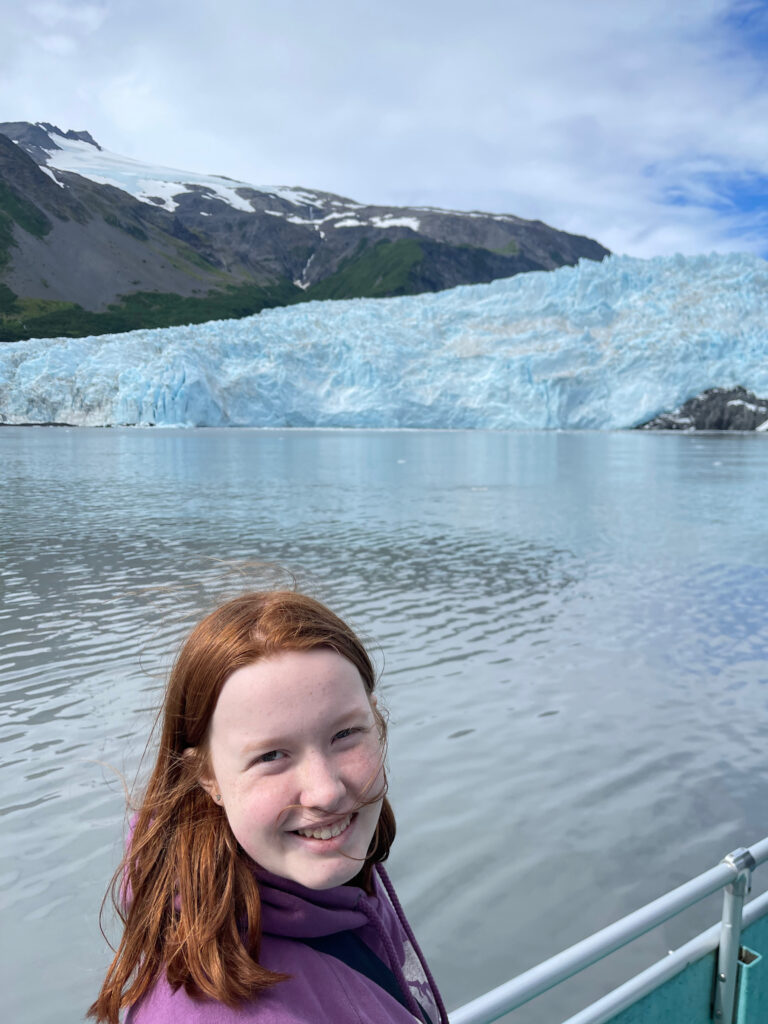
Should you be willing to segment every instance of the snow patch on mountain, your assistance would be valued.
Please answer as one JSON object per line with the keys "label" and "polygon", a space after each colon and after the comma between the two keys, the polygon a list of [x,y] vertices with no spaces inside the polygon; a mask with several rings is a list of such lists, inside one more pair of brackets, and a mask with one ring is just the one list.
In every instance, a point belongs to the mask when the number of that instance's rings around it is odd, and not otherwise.
{"label": "snow patch on mountain", "polygon": [[405,216],[404,217],[386,216],[372,216],[370,222],[376,227],[381,228],[408,227],[417,233],[420,228],[420,222],[417,218]]}
{"label": "snow patch on mountain", "polygon": [[576,266],[404,298],[315,302],[266,311],[245,319],[82,339],[33,340],[0,346],[0,422],[58,422],[88,425],[125,424],[363,427],[610,429],[635,426],[711,387],[744,386],[757,394],[768,394],[768,263],[754,256],[733,254],[644,260],[613,256],[600,263],[583,260]]}
{"label": "snow patch on mountain", "polygon": [[252,204],[237,193],[237,189],[247,189],[276,196],[297,206],[318,205],[317,196],[304,189],[293,189],[282,186],[259,187],[222,176],[203,174],[149,164],[100,148],[94,140],[90,142],[58,133],[54,126],[40,124],[55,141],[55,147],[47,151],[47,167],[76,173],[99,184],[112,185],[128,193],[140,201],[162,206],[172,212],[178,205],[177,196],[198,190],[194,186],[202,187],[216,198],[239,210],[253,212]]}
{"label": "snow patch on mountain", "polygon": [[235,188],[252,188],[244,182],[236,182],[213,175],[204,175],[146,164],[93,146],[86,142],[60,137],[57,141],[58,149],[51,152],[47,165],[59,170],[77,173],[99,184],[112,185],[130,194],[140,201],[164,206],[170,212],[178,206],[177,196],[194,190],[188,186],[202,186],[220,200],[237,209],[253,212],[252,205],[238,195]]}
{"label": "snow patch on mountain", "polygon": [[66,187],[63,182],[59,181],[52,169],[45,166],[41,166],[40,169],[42,171],[57,185],[61,188],[65,188]]}

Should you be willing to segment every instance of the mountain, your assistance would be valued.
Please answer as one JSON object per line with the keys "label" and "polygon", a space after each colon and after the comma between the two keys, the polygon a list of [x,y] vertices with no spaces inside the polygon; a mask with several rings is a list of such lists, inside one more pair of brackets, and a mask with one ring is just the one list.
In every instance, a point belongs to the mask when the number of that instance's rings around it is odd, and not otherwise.
{"label": "mountain", "polygon": [[[63,423],[79,425],[115,425],[540,429],[610,429],[637,426],[713,387],[746,387],[756,395],[768,395],[768,262],[752,255],[642,259],[619,257],[438,292],[380,300],[326,301],[268,310],[244,319],[80,339],[30,340],[0,347],[0,423]],[[733,409],[760,404],[736,390],[723,400]],[[763,430],[764,416],[756,407],[752,425]]]}
{"label": "mountain", "polygon": [[332,194],[305,188],[261,187],[217,175],[199,174],[152,166],[105,151],[87,131],[64,131],[49,123],[0,122],[0,340],[59,335],[79,336],[248,315],[266,307],[316,299],[391,296],[433,291],[577,263],[579,259],[601,260],[609,253],[600,243],[511,215],[366,205]]}

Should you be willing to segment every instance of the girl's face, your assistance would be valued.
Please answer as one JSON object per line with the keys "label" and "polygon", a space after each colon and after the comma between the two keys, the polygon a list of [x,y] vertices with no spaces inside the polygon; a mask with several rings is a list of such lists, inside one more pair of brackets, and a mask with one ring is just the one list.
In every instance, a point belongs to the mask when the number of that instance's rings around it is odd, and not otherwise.
{"label": "girl's face", "polygon": [[215,800],[219,794],[233,834],[246,852],[262,868],[312,889],[325,889],[348,882],[362,867],[380,815],[382,799],[358,808],[359,802],[379,793],[383,786],[382,746],[372,704],[356,666],[330,649],[319,648],[308,651],[285,651],[235,671],[225,682],[212,718],[209,733],[210,775],[201,782]]}

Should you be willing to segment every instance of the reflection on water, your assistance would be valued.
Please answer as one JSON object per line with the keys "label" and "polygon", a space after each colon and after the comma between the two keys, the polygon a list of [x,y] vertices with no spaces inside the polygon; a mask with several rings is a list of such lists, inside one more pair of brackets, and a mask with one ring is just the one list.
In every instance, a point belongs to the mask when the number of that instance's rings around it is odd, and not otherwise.
{"label": "reflection on water", "polygon": [[[80,1019],[108,959],[95,924],[99,902],[119,854],[124,793],[109,765],[134,778],[176,643],[202,610],[236,590],[286,578],[248,563],[278,562],[350,619],[373,641],[392,721],[392,791],[400,830],[390,866],[452,1007],[713,864],[725,851],[767,833],[763,725],[768,699],[768,548],[765,438],[619,434],[548,434],[74,430],[5,428],[0,434],[3,494],[0,805],[5,837],[0,865],[3,936],[9,1019],[45,1024]],[[551,1023],[618,978],[613,966],[511,1019]],[[641,967],[718,913],[713,904],[647,938],[625,958],[625,970]]]}

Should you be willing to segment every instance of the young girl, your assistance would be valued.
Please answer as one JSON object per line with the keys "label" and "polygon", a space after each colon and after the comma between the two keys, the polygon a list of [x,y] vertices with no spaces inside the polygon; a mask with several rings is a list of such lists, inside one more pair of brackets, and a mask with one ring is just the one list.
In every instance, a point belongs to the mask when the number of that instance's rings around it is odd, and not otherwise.
{"label": "young girl", "polygon": [[431,975],[382,866],[395,835],[395,820],[387,799],[384,766],[386,725],[376,703],[373,666],[360,640],[344,622],[317,601],[289,590],[246,594],[219,607],[192,631],[173,666],[165,700],[159,751],[113,890],[124,927],[123,937],[89,1017],[116,1024],[121,1008],[128,1007],[126,1024],[391,1024],[447,1024],[447,1015]]}

